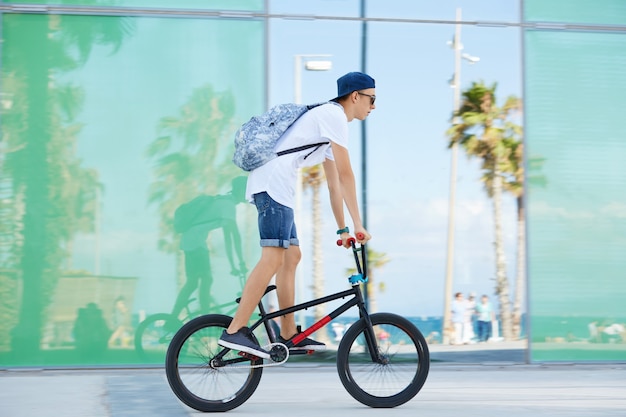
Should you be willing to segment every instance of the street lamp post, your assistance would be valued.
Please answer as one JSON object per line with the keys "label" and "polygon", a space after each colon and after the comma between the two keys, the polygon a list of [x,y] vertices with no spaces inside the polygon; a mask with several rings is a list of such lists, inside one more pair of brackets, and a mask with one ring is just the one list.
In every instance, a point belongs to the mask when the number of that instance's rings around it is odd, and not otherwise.
{"label": "street lamp post", "polygon": [[[451,163],[449,187],[449,202],[447,244],[446,270],[444,290],[444,303],[443,326],[442,333],[443,337],[442,344],[450,344],[451,316],[451,305],[454,262],[454,247],[455,215],[457,172],[458,144],[455,140],[451,146]],[[480,58],[472,56],[466,53],[461,53],[463,46],[461,42],[461,9],[457,7],[456,16],[455,35],[452,41],[447,43],[454,49],[455,59],[455,68],[451,86],[454,92],[453,97],[453,107],[454,111],[453,124],[457,124],[459,122],[457,114],[460,104],[461,60],[465,59],[471,64],[478,62]]]}
{"label": "street lamp post", "polygon": [[[299,54],[294,56],[294,103],[298,104],[302,104],[302,68],[309,71],[327,71],[332,69],[332,62],[329,58],[333,55],[323,54]],[[302,199],[303,188],[302,183],[302,170],[298,168],[296,190],[296,197],[294,215],[295,224],[301,227]],[[297,297],[300,302],[304,300],[304,285],[302,277],[302,269],[299,264],[296,271],[297,289]],[[304,327],[304,311],[302,310],[297,314],[298,323]]]}

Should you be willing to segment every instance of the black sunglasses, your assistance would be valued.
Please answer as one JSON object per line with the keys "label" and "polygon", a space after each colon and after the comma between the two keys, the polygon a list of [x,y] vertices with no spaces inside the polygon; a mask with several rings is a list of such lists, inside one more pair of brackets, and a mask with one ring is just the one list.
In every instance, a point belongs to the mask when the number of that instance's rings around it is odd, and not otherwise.
{"label": "black sunglasses", "polygon": [[371,101],[371,105],[374,105],[376,98],[376,96],[360,92],[357,91],[358,94],[361,95],[369,97]]}

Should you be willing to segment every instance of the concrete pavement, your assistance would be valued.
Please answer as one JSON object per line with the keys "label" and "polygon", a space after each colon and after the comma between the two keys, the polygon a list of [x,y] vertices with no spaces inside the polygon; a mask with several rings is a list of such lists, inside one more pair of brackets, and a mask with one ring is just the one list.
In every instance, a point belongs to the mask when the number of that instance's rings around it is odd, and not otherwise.
{"label": "concrete pavement", "polygon": [[[420,393],[410,402],[394,409],[371,409],[357,402],[344,390],[333,363],[296,363],[265,369],[258,390],[244,405],[229,412],[233,416],[273,416],[277,415],[331,417],[366,413],[370,416],[422,416],[427,417],[454,416],[505,417],[540,416],[574,416],[579,417],[626,416],[626,364],[602,365],[530,365],[508,359],[523,358],[524,350],[514,346],[488,353],[490,346],[447,347],[434,345],[431,350],[433,359],[428,380]],[[141,416],[195,417],[203,414],[182,405],[171,392],[162,369],[102,370],[0,370],[0,417],[112,417]]]}

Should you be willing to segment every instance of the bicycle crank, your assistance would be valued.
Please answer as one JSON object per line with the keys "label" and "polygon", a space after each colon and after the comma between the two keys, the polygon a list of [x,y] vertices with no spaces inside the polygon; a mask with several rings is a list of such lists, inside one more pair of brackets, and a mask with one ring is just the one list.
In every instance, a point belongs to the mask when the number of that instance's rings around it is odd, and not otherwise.
{"label": "bicycle crank", "polygon": [[[271,362],[267,362],[260,365],[256,365],[236,366],[243,368],[254,368],[276,366],[280,365],[284,363],[288,360],[289,356],[289,350],[284,344],[280,343],[273,343],[263,347],[267,351],[269,348],[270,358]],[[243,357],[252,361],[255,361],[261,358],[254,355],[241,351],[237,354]]]}

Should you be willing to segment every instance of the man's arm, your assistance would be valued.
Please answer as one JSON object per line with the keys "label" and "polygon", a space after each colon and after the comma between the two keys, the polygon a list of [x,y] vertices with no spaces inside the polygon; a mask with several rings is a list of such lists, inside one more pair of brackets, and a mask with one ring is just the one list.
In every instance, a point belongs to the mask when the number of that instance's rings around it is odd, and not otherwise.
{"label": "man's arm", "polygon": [[343,206],[344,202],[338,175],[337,172],[334,161],[326,159],[323,165],[328,187],[331,206],[337,225],[338,230],[346,227]]}
{"label": "man's arm", "polygon": [[[331,141],[333,155],[335,160],[333,161],[327,159],[324,163],[324,167],[331,198],[331,205],[339,228],[345,227],[340,224],[344,222],[343,209],[344,201],[354,225],[354,232],[360,244],[368,241],[371,237],[367,231],[363,226],[360,215],[356,193],[356,184],[347,149]],[[347,247],[346,237],[345,234],[341,236],[345,246]],[[363,239],[358,239],[359,234],[363,234]]]}

